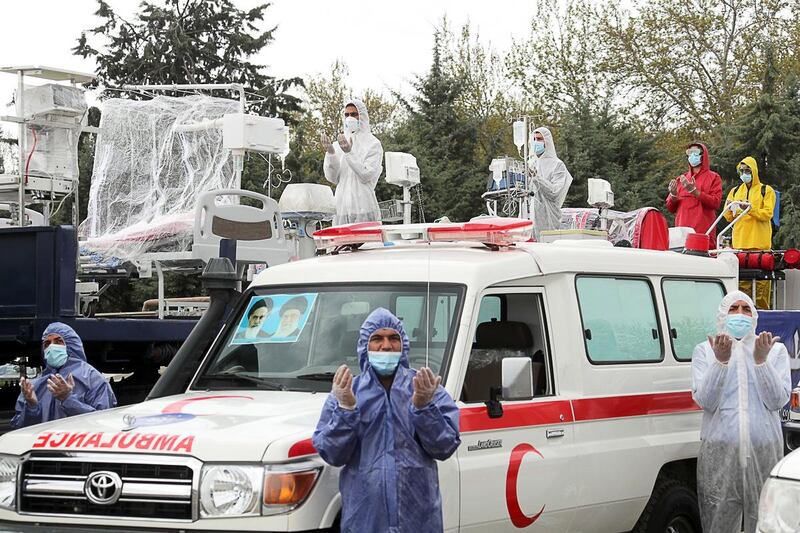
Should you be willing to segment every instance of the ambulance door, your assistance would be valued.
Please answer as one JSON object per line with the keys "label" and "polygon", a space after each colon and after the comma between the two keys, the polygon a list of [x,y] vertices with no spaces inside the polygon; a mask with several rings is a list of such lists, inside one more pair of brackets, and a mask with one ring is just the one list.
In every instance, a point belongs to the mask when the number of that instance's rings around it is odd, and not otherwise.
{"label": "ambulance door", "polygon": [[[540,289],[505,289],[497,291],[487,291],[480,300],[474,332],[473,344],[463,382],[461,396],[461,445],[458,451],[461,490],[460,531],[516,531],[522,527],[532,531],[568,531],[572,517],[576,476],[572,461],[573,437],[572,413],[569,401],[558,394],[558,384],[554,380],[553,344],[548,332],[545,296]],[[528,357],[532,359],[534,396],[526,400],[504,401],[487,406],[495,390],[499,391],[502,383],[502,360],[506,357]]]}

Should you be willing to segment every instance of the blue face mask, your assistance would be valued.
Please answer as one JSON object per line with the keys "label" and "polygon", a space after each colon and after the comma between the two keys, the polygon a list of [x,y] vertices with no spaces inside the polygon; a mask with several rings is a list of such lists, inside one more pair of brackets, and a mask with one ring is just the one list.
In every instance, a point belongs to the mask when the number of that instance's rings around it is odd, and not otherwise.
{"label": "blue face mask", "polygon": [[752,180],[752,175],[747,173],[743,173],[745,174],[741,174],[740,177],[741,181],[746,184],[750,183]]}
{"label": "blue face mask", "polygon": [[395,373],[402,354],[401,352],[380,352],[368,351],[368,359],[372,367],[379,376],[389,376]]}
{"label": "blue face mask", "polygon": [[726,329],[731,335],[738,339],[742,338],[752,331],[753,325],[753,319],[749,316],[741,314],[729,314],[726,319]]}
{"label": "blue face mask", "polygon": [[697,167],[701,165],[702,156],[699,154],[693,154],[688,156],[688,160],[689,164],[693,167]]}
{"label": "blue face mask", "polygon": [[58,369],[62,367],[66,362],[68,358],[67,346],[55,344],[50,344],[44,351],[45,362],[50,368]]}
{"label": "blue face mask", "polygon": [[531,147],[534,153],[538,156],[539,156],[543,154],[545,150],[545,146],[544,142],[540,141],[535,141],[535,140],[531,142]]}

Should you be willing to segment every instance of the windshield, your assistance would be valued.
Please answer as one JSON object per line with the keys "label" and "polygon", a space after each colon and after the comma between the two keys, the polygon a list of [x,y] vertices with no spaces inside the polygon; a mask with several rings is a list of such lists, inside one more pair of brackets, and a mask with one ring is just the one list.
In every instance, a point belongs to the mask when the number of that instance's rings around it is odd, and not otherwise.
{"label": "windshield", "polygon": [[[437,374],[443,373],[448,363],[461,310],[464,286],[445,284],[366,285],[365,284],[273,289],[257,289],[247,294],[243,305],[220,338],[195,381],[193,388],[212,389],[248,389],[329,391],[333,372],[345,362],[356,376],[361,371],[356,350],[360,327],[368,315],[376,308],[385,307],[402,320],[410,341],[409,364],[414,369],[427,365]],[[431,327],[426,329],[426,314]]]}

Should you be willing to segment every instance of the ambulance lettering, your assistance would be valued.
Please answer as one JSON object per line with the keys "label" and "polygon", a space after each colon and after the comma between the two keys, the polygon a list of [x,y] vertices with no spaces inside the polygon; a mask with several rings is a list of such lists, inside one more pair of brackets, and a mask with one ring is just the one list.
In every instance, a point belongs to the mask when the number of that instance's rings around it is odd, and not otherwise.
{"label": "ambulance lettering", "polygon": [[538,520],[545,509],[544,504],[537,513],[531,516],[526,515],[521,509],[518,498],[518,476],[522,461],[525,455],[529,453],[534,453],[543,458],[542,454],[534,447],[527,443],[520,443],[512,451],[508,468],[506,482],[506,499],[509,516],[514,526],[518,528],[524,528],[529,526]]}
{"label": "ambulance lettering", "polygon": [[38,435],[31,448],[64,449],[133,449],[151,451],[166,451],[191,453],[194,442],[194,435],[158,435],[150,433],[107,433],[99,432],[91,433],[45,432]]}

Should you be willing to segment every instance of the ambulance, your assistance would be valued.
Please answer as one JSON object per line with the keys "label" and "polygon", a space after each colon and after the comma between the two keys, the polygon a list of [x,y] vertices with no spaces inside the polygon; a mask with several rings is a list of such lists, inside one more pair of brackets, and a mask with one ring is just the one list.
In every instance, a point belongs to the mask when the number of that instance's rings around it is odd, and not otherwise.
{"label": "ambulance", "polygon": [[328,228],[315,233],[319,257],[267,269],[242,293],[208,348],[196,353],[197,366],[176,358],[167,371],[188,376],[181,392],[130,406],[64,419],[14,431],[0,437],[0,531],[337,531],[341,509],[337,469],[323,463],[310,441],[337,367],[344,363],[359,373],[356,341],[362,321],[374,308],[385,307],[402,319],[410,338],[410,365],[431,367],[460,408],[461,446],[451,458],[438,464],[445,530],[455,532],[700,532],[695,476],[701,414],[690,393],[692,348],[714,330],[715,311],[722,296],[737,285],[737,267],[725,258],[615,247],[606,241],[531,242],[530,220],[484,217],[464,223],[382,226],[372,223]]}

